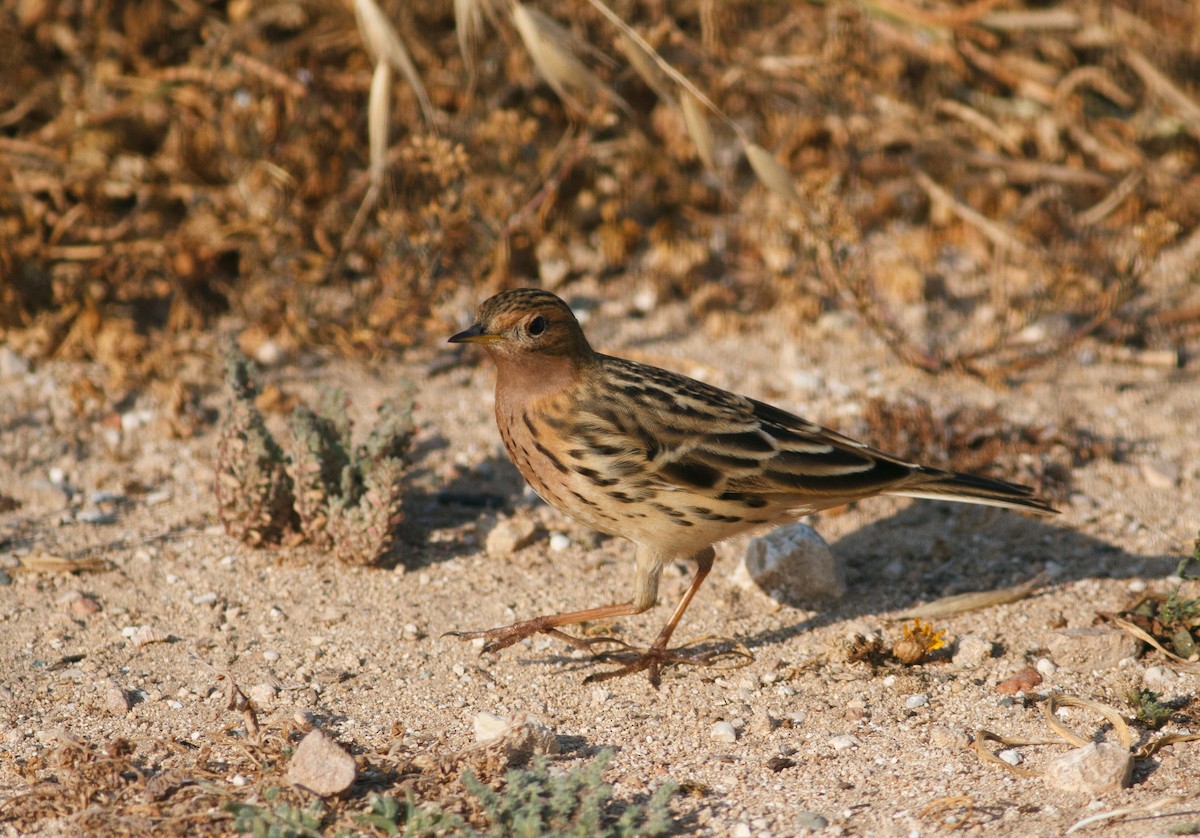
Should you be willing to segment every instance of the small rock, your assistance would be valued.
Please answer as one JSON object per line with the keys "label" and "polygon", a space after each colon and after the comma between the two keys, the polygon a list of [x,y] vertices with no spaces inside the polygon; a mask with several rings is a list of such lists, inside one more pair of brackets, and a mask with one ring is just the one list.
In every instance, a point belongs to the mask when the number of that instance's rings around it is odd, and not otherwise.
{"label": "small rock", "polygon": [[996,691],[1006,695],[1014,695],[1021,692],[1027,692],[1042,683],[1042,677],[1035,669],[1025,668],[1018,671],[997,685]]}
{"label": "small rock", "polygon": [[1037,672],[1045,678],[1053,676],[1057,671],[1057,667],[1049,658],[1044,657],[1037,659],[1035,666]]}
{"label": "small rock", "polygon": [[131,708],[129,693],[109,678],[103,684],[102,692],[104,708],[110,713],[121,716],[125,715]]}
{"label": "small rock", "polygon": [[734,827],[731,834],[735,838],[752,838],[753,832],[749,824],[744,822],[738,822]]}
{"label": "small rock", "polygon": [[293,715],[293,722],[301,732],[307,732],[313,730],[315,725],[315,717],[311,711],[303,709],[297,709]]}
{"label": "small rock", "polygon": [[127,636],[135,647],[139,647],[158,642],[165,642],[169,640],[170,636],[168,632],[153,627],[149,625],[141,625],[143,626],[131,627],[123,630],[123,634]]}
{"label": "small rock", "polygon": [[287,775],[288,782],[323,797],[340,794],[351,786],[357,775],[355,761],[351,755],[320,729],[314,729],[305,735],[297,747],[289,765]]}
{"label": "small rock", "polygon": [[556,552],[561,552],[567,550],[571,544],[570,540],[565,534],[559,533],[553,533],[549,540],[550,549]]}
{"label": "small rock", "polygon": [[929,701],[928,695],[923,694],[915,694],[908,697],[905,702],[905,709],[915,709],[927,705]]}
{"label": "small rock", "polygon": [[1172,489],[1177,485],[1180,477],[1180,470],[1178,465],[1161,459],[1154,459],[1141,462],[1141,470],[1143,478],[1149,487],[1157,489]]}
{"label": "small rock", "polygon": [[1082,628],[1058,630],[1051,635],[1047,643],[1054,662],[1060,667],[1066,667],[1079,672],[1101,671],[1116,668],[1123,658],[1136,658],[1141,650],[1141,642],[1122,630],[1098,626]]}
{"label": "small rock", "polygon": [[262,709],[268,708],[273,704],[278,692],[277,688],[273,685],[268,683],[260,683],[250,688],[249,693],[249,697],[257,708]]}
{"label": "small rock", "polygon": [[994,650],[994,644],[990,641],[976,635],[966,635],[959,638],[956,643],[952,661],[954,665],[964,668],[975,668],[993,656]]}
{"label": "small rock", "polygon": [[1160,666],[1151,666],[1146,669],[1142,678],[1144,688],[1160,695],[1172,694],[1178,682],[1180,676]]}
{"label": "small rock", "polygon": [[1054,759],[1047,765],[1044,775],[1045,782],[1052,788],[1095,795],[1127,787],[1131,784],[1134,762],[1131,753],[1126,749],[1114,743],[1103,742],[1098,744],[1094,742],[1070,751]]}
{"label": "small rock", "polygon": [[96,599],[88,595],[82,595],[78,598],[73,600],[70,604],[71,611],[75,616],[82,617],[92,616],[100,611],[100,606]]}
{"label": "small rock", "polygon": [[829,740],[829,744],[836,750],[845,750],[856,746],[861,743],[858,738],[851,735],[841,734],[833,737]]}
{"label": "small rock", "polygon": [[829,822],[825,817],[817,813],[808,811],[804,811],[796,814],[794,819],[797,829],[806,831],[815,832],[821,831],[827,827]]}
{"label": "small rock", "polygon": [[763,536],[751,539],[745,548],[742,559],[733,575],[733,581],[745,588],[757,587],[777,602],[790,605],[817,600],[835,600],[841,598],[846,590],[843,568],[836,560],[824,539],[812,527],[797,523],[776,529]]}
{"label": "small rock", "polygon": [[536,533],[536,527],[533,521],[526,517],[519,516],[514,518],[508,518],[497,523],[486,536],[485,543],[485,551],[490,558],[501,558],[506,557],[527,546],[532,542]]}
{"label": "small rock", "polygon": [[735,727],[729,722],[725,721],[721,721],[713,724],[710,730],[710,738],[718,742],[731,743],[736,742],[737,738],[737,733]]}
{"label": "small rock", "polygon": [[929,728],[928,737],[928,744],[933,747],[950,749],[967,747],[972,739],[964,733],[942,725],[934,725]]}
{"label": "small rock", "polygon": [[1014,749],[1006,749],[1001,751],[997,754],[998,758],[1004,762],[1012,766],[1016,766],[1020,764],[1024,761],[1023,755],[1018,751]]}
{"label": "small rock", "polygon": [[560,747],[556,734],[535,716],[521,712],[502,717],[486,712],[479,712],[472,720],[477,742],[488,747],[498,747],[506,753],[509,765],[518,766],[528,761],[533,755],[540,754],[554,755],[560,752]]}

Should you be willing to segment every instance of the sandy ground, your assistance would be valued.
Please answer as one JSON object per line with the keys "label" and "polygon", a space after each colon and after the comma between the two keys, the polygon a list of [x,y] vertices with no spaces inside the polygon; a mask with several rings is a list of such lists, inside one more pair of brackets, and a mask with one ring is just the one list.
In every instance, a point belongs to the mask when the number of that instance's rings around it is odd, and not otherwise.
{"label": "sandy ground", "polygon": [[[937,801],[957,796],[963,834],[1057,835],[1088,815],[1147,804],[1200,789],[1200,744],[1177,744],[1137,763],[1131,787],[1098,796],[1053,790],[1040,778],[1018,777],[982,760],[969,745],[978,728],[1025,739],[1049,739],[1042,704],[1053,690],[1099,701],[1130,713],[1122,697],[1130,687],[1151,686],[1169,700],[1196,696],[1197,676],[1153,653],[1096,672],[1060,665],[1028,696],[998,693],[997,683],[1044,657],[1057,628],[1092,626],[1098,610],[1118,610],[1144,590],[1165,592],[1200,523],[1200,444],[1195,366],[1179,370],[1115,363],[1090,347],[1004,391],[955,375],[932,378],[904,367],[875,340],[828,320],[799,329],[765,319],[747,320],[742,334],[687,328],[682,311],[635,319],[616,303],[594,310],[586,327],[598,348],[676,369],[795,410],[817,421],[849,427],[864,396],[918,393],[938,406],[996,405],[1015,422],[1077,423],[1135,444],[1127,462],[1098,461],[1075,471],[1075,491],[1053,520],[920,501],[878,500],[813,520],[846,567],[850,590],[842,600],[792,608],[732,583],[733,561],[719,563],[676,633],[681,641],[710,635],[741,639],[755,661],[738,670],[672,669],[657,690],[641,677],[584,685],[602,667],[558,641],[539,638],[492,656],[442,633],[623,600],[631,589],[632,547],[619,539],[598,539],[529,495],[504,455],[492,419],[492,369],[469,354],[436,344],[376,367],[294,360],[267,373],[287,391],[310,397],[321,381],[345,384],[362,412],[406,379],[418,383],[418,436],[397,566],[381,570],[344,567],[310,547],[256,551],[227,538],[216,520],[212,491],[216,430],[180,441],[158,431],[149,399],[127,409],[151,421],[124,431],[81,419],[70,394],[81,370],[47,366],[6,377],[0,402],[0,487],[22,505],[0,517],[0,555],[8,574],[0,595],[0,799],[29,790],[27,766],[47,758],[66,733],[88,743],[152,738],[202,744],[237,722],[217,676],[228,673],[246,690],[265,684],[278,690],[260,713],[268,725],[307,709],[341,742],[369,751],[466,748],[476,713],[532,713],[558,734],[568,766],[609,747],[617,752],[608,776],[620,798],[640,797],[669,777],[688,787],[672,804],[682,834],[792,835],[824,818],[828,835],[922,835],[947,829]],[[878,631],[891,642],[902,633],[897,613],[946,594],[1015,585],[1042,573],[1049,581],[1028,599],[938,621],[950,650],[922,666],[877,668],[846,660],[849,637]],[[1167,805],[1159,815],[1090,826],[1082,834],[1161,835],[1200,820],[1200,802]],[[666,569],[659,608],[608,627],[631,643],[651,640],[692,571],[682,565]],[[535,543],[502,560],[481,549],[488,529],[508,516],[530,516],[540,524]],[[20,560],[46,556],[103,558],[110,569],[73,574],[22,570]],[[952,657],[968,634],[994,643],[994,655],[971,666]],[[106,709],[103,692],[114,683],[136,699],[127,713]],[[1067,748],[1026,746],[1014,749],[1034,769]],[[1087,737],[1104,726],[1100,718],[1073,710],[1063,720]],[[136,645],[127,630],[147,624],[168,641]],[[46,835],[73,831],[66,816],[39,824]],[[737,741],[713,738],[716,722],[732,722]],[[225,397],[215,384],[207,403],[223,410]],[[1200,597],[1200,583],[1187,582],[1182,593]],[[1184,714],[1166,730],[1189,730]]]}

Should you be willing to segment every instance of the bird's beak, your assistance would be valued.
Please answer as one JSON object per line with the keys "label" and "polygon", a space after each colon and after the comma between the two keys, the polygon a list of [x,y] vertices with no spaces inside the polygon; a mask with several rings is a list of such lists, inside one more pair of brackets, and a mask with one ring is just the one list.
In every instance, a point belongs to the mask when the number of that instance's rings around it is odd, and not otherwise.
{"label": "bird's beak", "polygon": [[476,323],[466,330],[454,335],[447,340],[451,343],[471,343],[485,345],[492,344],[502,340],[502,335],[490,334],[485,332],[482,325]]}

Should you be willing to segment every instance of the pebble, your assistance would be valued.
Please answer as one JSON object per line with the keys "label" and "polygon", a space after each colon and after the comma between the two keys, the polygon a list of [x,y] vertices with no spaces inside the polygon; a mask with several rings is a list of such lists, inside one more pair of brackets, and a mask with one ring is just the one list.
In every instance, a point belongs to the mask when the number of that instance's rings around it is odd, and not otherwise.
{"label": "pebble", "polygon": [[136,648],[153,643],[160,642],[166,642],[169,638],[169,633],[148,625],[126,627],[122,630],[122,634],[129,639]]}
{"label": "pebble", "polygon": [[1064,667],[1080,672],[1101,671],[1116,668],[1123,658],[1136,658],[1141,648],[1141,642],[1119,629],[1094,626],[1085,628],[1061,629],[1051,634],[1046,643],[1053,660],[1059,667]]}
{"label": "pebble", "polygon": [[519,516],[499,521],[488,533],[485,540],[485,550],[488,556],[494,558],[502,558],[510,555],[532,543],[536,532],[536,527],[533,521],[526,517]]}
{"label": "pebble", "polygon": [[323,797],[340,794],[352,785],[357,775],[354,758],[322,730],[313,728],[299,743],[289,765],[287,775],[288,782]]}
{"label": "pebble", "polygon": [[261,653],[264,660],[268,662],[277,662],[280,658],[280,653],[273,650],[265,650]]}
{"label": "pebble", "polygon": [[131,703],[129,694],[112,680],[107,680],[103,685],[103,703],[106,710],[111,714],[124,716],[130,709]]}
{"label": "pebble", "polygon": [[556,734],[539,719],[531,714],[519,712],[503,717],[482,710],[473,717],[473,726],[477,742],[481,744],[496,745],[505,752],[509,765],[521,765],[536,754],[559,754],[561,749]]}
{"label": "pebble", "polygon": [[1042,676],[1033,668],[1022,668],[995,686],[997,692],[1007,695],[1015,695],[1022,692],[1027,692],[1042,683]]}
{"label": "pebble", "polygon": [[273,684],[265,683],[260,683],[250,688],[249,693],[249,697],[259,709],[264,709],[269,707],[273,704],[278,692],[277,688]]}
{"label": "pebble", "polygon": [[994,644],[990,641],[976,635],[966,635],[959,638],[956,643],[952,661],[954,665],[968,669],[977,667],[993,656],[994,650]]}
{"label": "pebble", "polygon": [[1055,789],[1085,793],[1093,796],[1127,787],[1131,784],[1134,762],[1131,752],[1115,743],[1102,742],[1098,743],[1093,742],[1056,757],[1048,763],[1043,776],[1047,785]]}
{"label": "pebble", "polygon": [[559,533],[553,533],[549,540],[549,545],[552,551],[561,552],[566,550],[570,547],[571,541],[565,534]]}
{"label": "pebble", "polygon": [[713,724],[710,730],[710,738],[719,742],[732,743],[737,741],[737,731],[732,723],[725,721],[721,721]]}
{"label": "pebble", "polygon": [[1172,693],[1180,677],[1173,672],[1162,667],[1156,665],[1147,668],[1142,677],[1143,686],[1147,689],[1162,695]]}
{"label": "pebble", "polygon": [[927,705],[929,701],[929,697],[924,694],[915,694],[908,697],[905,702],[905,709],[915,709]]}
{"label": "pebble", "polygon": [[813,832],[821,831],[829,825],[828,819],[818,813],[809,811],[803,811],[796,814],[794,821],[798,829]]}
{"label": "pebble", "polygon": [[845,750],[856,746],[860,744],[860,740],[855,736],[844,734],[833,736],[828,743],[836,750]]}
{"label": "pebble", "polygon": [[1048,678],[1054,675],[1057,671],[1057,667],[1049,658],[1041,657],[1036,661],[1035,666],[1038,673],[1044,678]]}
{"label": "pebble", "polygon": [[777,603],[792,605],[803,602],[840,599],[847,591],[843,567],[834,557],[827,543],[811,526],[797,523],[779,528],[748,542],[733,576],[733,581],[744,588],[758,588]]}
{"label": "pebble", "polygon": [[1001,751],[997,754],[998,758],[1004,762],[1012,766],[1016,766],[1022,763],[1024,759],[1022,754],[1018,751],[1014,749],[1006,749]]}

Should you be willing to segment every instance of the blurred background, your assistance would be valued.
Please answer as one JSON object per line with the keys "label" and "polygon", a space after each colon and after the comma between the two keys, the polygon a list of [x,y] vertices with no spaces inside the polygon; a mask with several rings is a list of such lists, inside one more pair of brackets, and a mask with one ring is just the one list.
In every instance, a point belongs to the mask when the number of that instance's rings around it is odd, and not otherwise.
{"label": "blurred background", "polygon": [[701,327],[730,328],[759,312],[799,325],[834,311],[877,333],[907,362],[932,372],[956,369],[998,382],[1079,348],[1177,369],[1200,347],[1200,6],[1185,0],[1122,2],[814,2],[581,0],[536,6],[485,0],[315,2],[8,0],[0,11],[0,340],[25,358],[89,359],[107,369],[114,398],[149,378],[187,376],[179,358],[210,351],[213,332],[233,332],[248,353],[282,358],[317,345],[348,355],[392,354],[444,337],[480,299],[505,287],[535,283],[559,292],[628,300],[631,315],[680,304]]}

